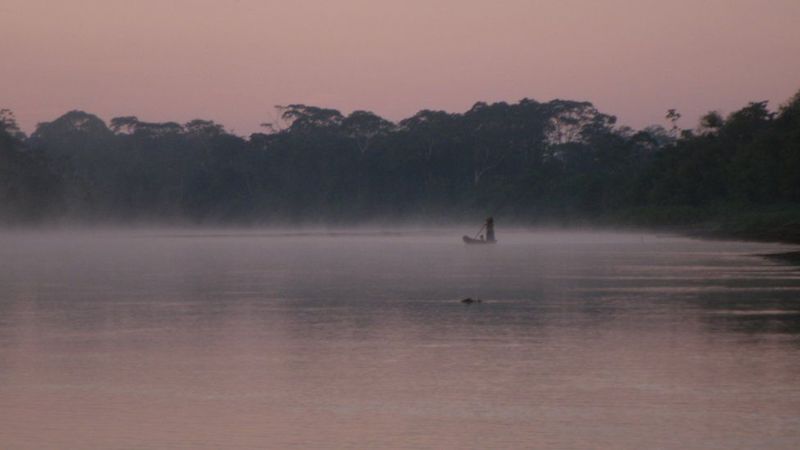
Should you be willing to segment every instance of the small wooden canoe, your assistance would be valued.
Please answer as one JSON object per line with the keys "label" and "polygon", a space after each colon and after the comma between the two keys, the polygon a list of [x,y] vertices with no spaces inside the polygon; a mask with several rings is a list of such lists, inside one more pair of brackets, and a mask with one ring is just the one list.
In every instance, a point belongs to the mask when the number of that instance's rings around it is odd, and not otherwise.
{"label": "small wooden canoe", "polygon": [[495,244],[497,240],[487,241],[488,240],[475,239],[465,235],[462,238],[465,244]]}

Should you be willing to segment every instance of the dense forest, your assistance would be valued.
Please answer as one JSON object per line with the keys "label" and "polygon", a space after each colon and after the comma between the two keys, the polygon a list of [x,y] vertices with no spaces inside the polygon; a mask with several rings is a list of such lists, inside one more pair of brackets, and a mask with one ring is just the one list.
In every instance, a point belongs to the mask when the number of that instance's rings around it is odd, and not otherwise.
{"label": "dense forest", "polygon": [[679,112],[669,110],[664,123],[637,131],[617,124],[615,117],[599,111],[589,102],[557,100],[541,103],[527,98],[516,103],[478,103],[463,114],[424,110],[396,124],[364,110],[345,115],[336,110],[296,104],[278,107],[277,121],[246,138],[229,133],[221,124],[199,119],[184,124],[144,122],[135,117],[116,117],[108,123],[89,113],[73,110],[52,121],[39,124],[30,137],[21,132],[10,110],[0,112],[0,222],[8,224],[44,223],[54,221],[84,222],[265,223],[322,223],[347,224],[375,220],[480,220],[489,213],[509,222],[590,222],[675,225],[696,223],[719,215],[769,211],[780,213],[800,208],[800,93],[774,112],[763,102],[753,102],[725,117],[716,112],[707,113],[694,129],[682,129]]}

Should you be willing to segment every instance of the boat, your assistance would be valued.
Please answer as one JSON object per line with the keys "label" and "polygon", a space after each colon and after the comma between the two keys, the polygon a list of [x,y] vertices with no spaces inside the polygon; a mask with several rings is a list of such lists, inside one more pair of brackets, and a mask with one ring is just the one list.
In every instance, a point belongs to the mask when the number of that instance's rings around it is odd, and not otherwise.
{"label": "boat", "polygon": [[471,238],[471,237],[464,235],[462,238],[464,243],[467,244],[496,244],[497,240],[487,240]]}
{"label": "boat", "polygon": [[[491,217],[489,217],[481,228],[475,235],[476,237],[480,234],[480,239],[473,238],[466,235],[462,236],[462,239],[465,244],[494,244],[497,242],[495,238],[494,229],[494,219]],[[486,237],[480,233],[486,229]]]}

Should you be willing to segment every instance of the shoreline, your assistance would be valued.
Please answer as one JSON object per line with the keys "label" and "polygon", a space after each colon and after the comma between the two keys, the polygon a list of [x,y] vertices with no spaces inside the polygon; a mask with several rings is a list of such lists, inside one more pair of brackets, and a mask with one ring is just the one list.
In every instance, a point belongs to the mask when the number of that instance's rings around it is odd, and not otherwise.
{"label": "shoreline", "polygon": [[[729,240],[776,243],[791,245],[800,245],[800,229],[793,227],[783,227],[778,229],[765,229],[756,231],[750,230],[738,230],[734,231],[721,229],[710,230],[706,229],[684,231],[678,233],[693,238],[719,240]],[[796,250],[757,254],[757,256],[771,260],[793,265],[800,266],[800,247]]]}
{"label": "shoreline", "polygon": [[800,266],[800,251],[792,251],[788,252],[784,252],[765,254],[757,255],[769,259]]}
{"label": "shoreline", "polygon": [[679,233],[691,237],[721,240],[734,240],[758,242],[769,242],[800,245],[800,227],[782,227],[775,229],[747,230],[733,230],[721,228],[712,229],[706,228],[692,228],[680,230],[675,230]]}

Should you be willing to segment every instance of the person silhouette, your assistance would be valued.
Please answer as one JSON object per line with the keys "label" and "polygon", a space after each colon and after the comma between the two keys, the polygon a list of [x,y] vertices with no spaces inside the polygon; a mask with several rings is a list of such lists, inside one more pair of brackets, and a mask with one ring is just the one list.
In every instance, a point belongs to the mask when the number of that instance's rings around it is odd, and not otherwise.
{"label": "person silhouette", "polygon": [[486,231],[486,240],[490,242],[494,242],[496,240],[495,236],[494,227],[494,222],[493,217],[488,217],[486,220],[486,225],[485,223]]}

